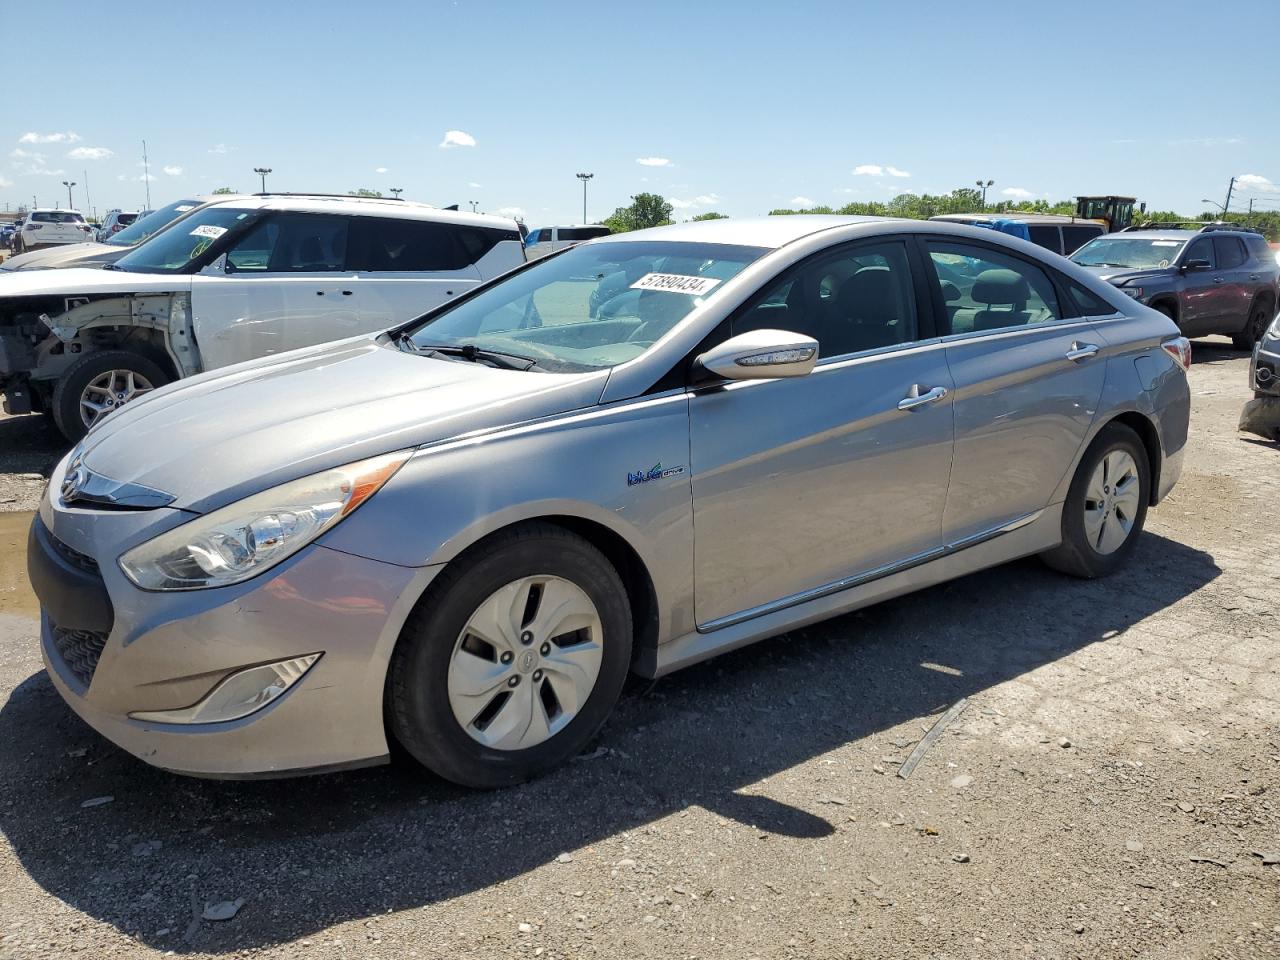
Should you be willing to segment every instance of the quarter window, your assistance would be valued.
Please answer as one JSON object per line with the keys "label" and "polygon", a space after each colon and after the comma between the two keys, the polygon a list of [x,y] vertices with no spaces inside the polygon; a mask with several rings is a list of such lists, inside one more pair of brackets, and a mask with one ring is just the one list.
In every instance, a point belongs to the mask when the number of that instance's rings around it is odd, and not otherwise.
{"label": "quarter window", "polygon": [[1246,258],[1244,249],[1239,239],[1232,237],[1213,237],[1213,243],[1218,269],[1231,269],[1244,263]]}
{"label": "quarter window", "polygon": [[940,283],[952,333],[965,333],[1015,327],[1058,320],[1062,315],[1052,282],[1044,271],[1030,263],[984,247],[930,240],[926,244]]}
{"label": "quarter window", "polygon": [[799,266],[766,289],[753,306],[733,320],[734,335],[754,329],[782,329],[810,336],[818,341],[820,357],[834,357],[917,340],[918,324],[906,246],[898,241],[859,245]]}

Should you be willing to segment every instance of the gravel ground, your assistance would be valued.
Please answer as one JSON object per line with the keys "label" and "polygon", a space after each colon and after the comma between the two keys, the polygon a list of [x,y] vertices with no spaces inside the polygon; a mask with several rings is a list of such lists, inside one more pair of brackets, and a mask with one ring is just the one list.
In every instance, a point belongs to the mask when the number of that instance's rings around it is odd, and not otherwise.
{"label": "gravel ground", "polygon": [[[1280,637],[1275,604],[1280,578],[1280,448],[1237,436],[1234,422],[1247,395],[1244,357],[1207,341],[1196,346],[1192,448],[1180,486],[1153,512],[1131,567],[1107,581],[1078,583],[1025,560],[765,643],[629,692],[592,751],[545,780],[499,793],[466,793],[403,767],[281,782],[221,783],[180,778],[147,768],[99,739],[64,707],[41,671],[28,604],[14,600],[0,626],[0,957],[414,957],[909,958],[1280,957]],[[0,471],[43,472],[59,451],[38,418],[0,420]],[[907,780],[895,772],[939,713],[965,696],[969,704]],[[0,483],[1,510],[31,506],[40,484],[7,476]],[[17,595],[20,564],[9,564],[2,587]]]}

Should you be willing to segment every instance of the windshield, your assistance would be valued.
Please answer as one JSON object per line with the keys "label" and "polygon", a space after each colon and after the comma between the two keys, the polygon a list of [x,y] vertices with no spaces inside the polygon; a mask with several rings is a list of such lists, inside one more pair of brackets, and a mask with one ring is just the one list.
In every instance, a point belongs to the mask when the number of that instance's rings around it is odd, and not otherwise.
{"label": "windshield", "polygon": [[153,235],[174,220],[201,205],[201,201],[194,199],[184,199],[137,218],[130,226],[116,233],[104,242],[117,246],[133,246]]}
{"label": "windshield", "polygon": [[173,273],[184,272],[216,241],[232,230],[238,230],[255,217],[256,211],[220,205],[198,211],[170,230],[166,230],[143,243],[115,263],[114,268],[134,272]]}
{"label": "windshield", "polygon": [[1185,241],[1176,239],[1116,238],[1103,237],[1092,240],[1073,253],[1069,259],[1083,266],[1106,266],[1132,268],[1166,268],[1174,262]]}
{"label": "windshield", "polygon": [[436,346],[469,346],[535,360],[539,369],[554,372],[581,372],[610,367],[635,358],[676,325],[727,280],[768,251],[763,248],[732,245],[647,241],[625,241],[583,244],[499,282],[470,299],[434,317],[412,332],[412,343],[421,350]]}

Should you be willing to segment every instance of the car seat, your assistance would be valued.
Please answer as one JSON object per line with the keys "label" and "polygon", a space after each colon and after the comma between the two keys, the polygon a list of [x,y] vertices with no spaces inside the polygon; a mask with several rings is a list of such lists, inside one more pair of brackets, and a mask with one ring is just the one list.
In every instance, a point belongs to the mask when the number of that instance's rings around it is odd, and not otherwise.
{"label": "car seat", "polygon": [[842,284],[836,298],[836,309],[821,340],[823,355],[836,356],[904,342],[909,336],[902,314],[898,285],[891,271],[884,267],[864,267]]}
{"label": "car seat", "polygon": [[[979,309],[974,316],[973,329],[979,331],[1027,324],[1032,316],[1025,309],[1031,294],[1029,283],[1021,273],[1008,269],[998,268],[985,270],[977,276],[970,297],[977,303],[986,304],[985,309]],[[994,309],[998,305],[1005,309]]]}

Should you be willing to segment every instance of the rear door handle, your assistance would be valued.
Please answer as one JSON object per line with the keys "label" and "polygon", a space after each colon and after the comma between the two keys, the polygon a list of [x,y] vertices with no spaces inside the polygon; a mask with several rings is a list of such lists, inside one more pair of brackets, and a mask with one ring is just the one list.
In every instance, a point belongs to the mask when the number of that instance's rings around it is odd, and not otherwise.
{"label": "rear door handle", "polygon": [[1065,355],[1066,359],[1078,363],[1091,357],[1098,353],[1099,348],[1096,344],[1087,343],[1073,342],[1071,349]]}
{"label": "rear door handle", "polygon": [[921,392],[921,387],[917,385],[912,387],[911,393],[896,404],[899,410],[908,411],[939,401],[947,395],[948,391],[945,387],[934,387]]}

